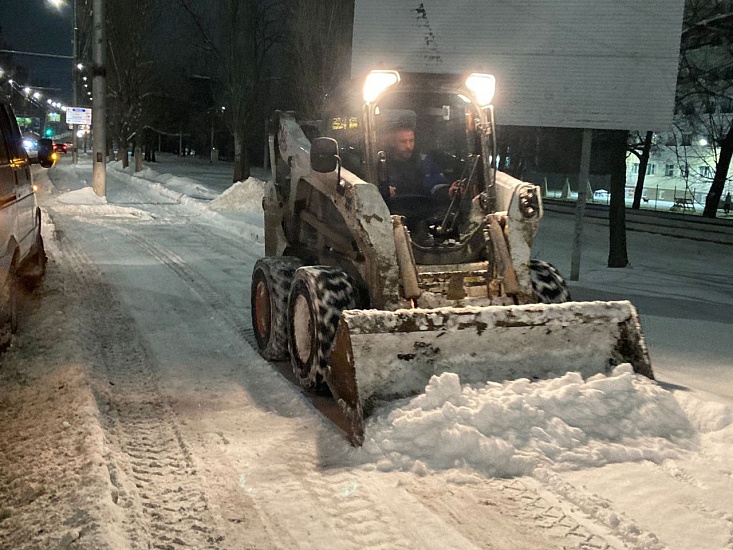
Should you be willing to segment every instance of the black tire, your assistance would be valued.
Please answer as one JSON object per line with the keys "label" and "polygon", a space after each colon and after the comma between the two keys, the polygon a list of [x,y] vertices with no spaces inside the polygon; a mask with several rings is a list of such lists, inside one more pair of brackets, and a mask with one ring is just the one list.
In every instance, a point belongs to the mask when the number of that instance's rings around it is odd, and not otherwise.
{"label": "black tire", "polygon": [[288,302],[288,338],[291,362],[294,374],[301,386],[307,389],[313,389],[322,384],[335,334],[341,314],[345,309],[353,309],[356,304],[356,294],[354,286],[349,277],[340,269],[323,266],[308,267],[297,269],[292,285]]}
{"label": "black tire", "polygon": [[289,257],[267,257],[257,261],[253,270],[251,290],[251,307],[252,325],[256,341],[261,355],[268,360],[284,360],[288,359],[287,326],[287,306],[290,289],[295,271],[302,264],[297,258]]}
{"label": "black tire", "polygon": [[11,341],[12,335],[16,333],[18,328],[18,282],[15,267],[15,257],[0,292],[0,350],[4,350],[10,345]]}
{"label": "black tire", "polygon": [[23,269],[21,273],[21,280],[24,286],[27,290],[31,291],[38,287],[46,272],[47,260],[44,244],[39,225],[39,231],[36,238],[31,255],[25,263],[24,261]]}
{"label": "black tire", "polygon": [[571,301],[570,293],[565,280],[557,269],[552,265],[546,262],[538,260],[530,260],[530,275],[532,287],[535,296],[540,303],[561,303]]}

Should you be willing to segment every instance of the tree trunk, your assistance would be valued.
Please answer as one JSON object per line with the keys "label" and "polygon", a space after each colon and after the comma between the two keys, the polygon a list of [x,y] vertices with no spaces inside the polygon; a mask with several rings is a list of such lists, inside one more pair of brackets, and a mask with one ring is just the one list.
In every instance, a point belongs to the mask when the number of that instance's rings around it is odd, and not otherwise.
{"label": "tree trunk", "polygon": [[248,153],[245,142],[243,138],[244,134],[241,130],[234,131],[234,152],[235,156],[234,161],[234,167],[233,182],[243,181],[250,177],[250,168],[249,164]]}
{"label": "tree trunk", "polygon": [[709,192],[707,196],[702,216],[708,218],[716,218],[719,204],[723,194],[727,175],[733,155],[733,125],[731,125],[727,134],[721,143],[721,147],[719,159],[717,163],[715,175]]}
{"label": "tree trunk", "polygon": [[138,145],[136,145],[134,151],[135,168],[135,172],[139,172],[143,170],[143,161],[141,147]]}
{"label": "tree trunk", "polygon": [[612,158],[611,167],[609,222],[609,245],[608,268],[619,268],[628,266],[625,221],[625,191],[626,165],[625,161],[627,136],[627,131],[610,131],[608,147]]}
{"label": "tree trunk", "polygon": [[632,207],[632,209],[639,210],[642,196],[643,196],[643,190],[646,172],[648,164],[651,144],[653,135],[653,131],[647,131],[640,159],[639,169]]}
{"label": "tree trunk", "polygon": [[138,172],[142,171],[143,167],[142,150],[142,145],[141,130],[137,130],[135,137],[134,154],[135,167],[134,171]]}
{"label": "tree trunk", "polygon": [[128,150],[126,146],[124,147],[120,146],[118,150],[118,154],[120,155],[123,169],[127,169],[129,165]]}

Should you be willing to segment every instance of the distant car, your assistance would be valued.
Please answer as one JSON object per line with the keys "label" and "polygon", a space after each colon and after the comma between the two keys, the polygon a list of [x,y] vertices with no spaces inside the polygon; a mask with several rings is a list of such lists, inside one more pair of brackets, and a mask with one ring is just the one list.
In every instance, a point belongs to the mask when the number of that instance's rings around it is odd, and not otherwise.
{"label": "distant car", "polygon": [[58,153],[62,153],[66,154],[68,150],[67,144],[63,143],[54,143],[54,151]]}
{"label": "distant car", "polygon": [[600,189],[596,190],[593,194],[593,200],[595,201],[602,202],[606,202],[611,199],[610,198],[610,192],[606,190]]}

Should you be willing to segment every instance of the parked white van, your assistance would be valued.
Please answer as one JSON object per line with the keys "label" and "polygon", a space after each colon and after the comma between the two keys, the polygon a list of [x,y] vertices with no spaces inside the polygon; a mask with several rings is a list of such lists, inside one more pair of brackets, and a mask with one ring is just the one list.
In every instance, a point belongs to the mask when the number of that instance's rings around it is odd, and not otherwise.
{"label": "parked white van", "polygon": [[21,290],[21,284],[26,288],[32,288],[39,283],[45,272],[46,257],[41,234],[41,212],[37,204],[32,182],[31,163],[39,162],[43,167],[52,165],[53,147],[39,147],[38,158],[30,160],[23,146],[23,139],[11,106],[4,98],[0,98],[0,349],[7,347],[11,340],[12,333],[16,331],[18,322],[18,295]]}

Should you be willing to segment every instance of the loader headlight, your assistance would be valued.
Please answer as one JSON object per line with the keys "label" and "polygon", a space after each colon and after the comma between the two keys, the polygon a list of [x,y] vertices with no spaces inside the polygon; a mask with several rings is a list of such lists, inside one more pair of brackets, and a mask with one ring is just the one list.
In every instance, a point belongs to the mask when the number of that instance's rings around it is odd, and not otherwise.
{"label": "loader headlight", "polygon": [[473,73],[468,76],[465,85],[473,94],[479,106],[483,108],[490,106],[495,92],[495,78],[493,75],[482,73]]}
{"label": "loader headlight", "polygon": [[519,192],[519,202],[518,206],[523,217],[530,219],[537,216],[539,213],[539,199],[536,191],[536,187],[526,187]]}
{"label": "loader headlight", "polygon": [[366,103],[371,103],[377,99],[386,89],[400,81],[400,76],[397,71],[387,70],[373,70],[366,77],[363,89],[363,98]]}

